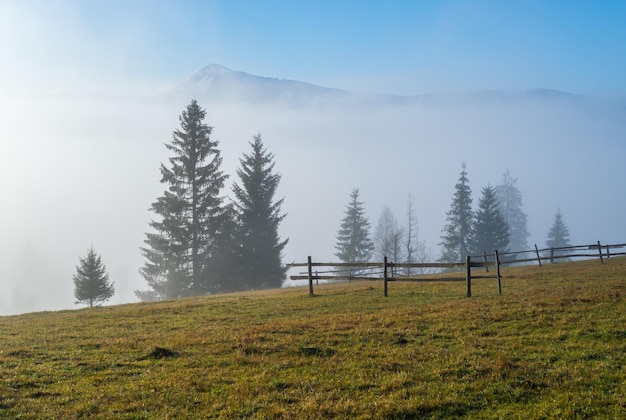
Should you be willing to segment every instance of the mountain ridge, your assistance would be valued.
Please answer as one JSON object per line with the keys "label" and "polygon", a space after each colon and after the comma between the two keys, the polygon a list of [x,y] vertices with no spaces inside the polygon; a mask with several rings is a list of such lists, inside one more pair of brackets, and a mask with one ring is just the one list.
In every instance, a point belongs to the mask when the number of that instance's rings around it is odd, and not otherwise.
{"label": "mountain ridge", "polygon": [[368,104],[411,105],[409,104],[438,105],[472,102],[485,103],[494,103],[527,100],[560,101],[578,101],[588,96],[565,91],[547,88],[532,88],[521,90],[482,89],[466,93],[444,92],[400,95],[387,93],[364,93],[323,86],[297,80],[260,76],[246,72],[231,69],[220,64],[211,63],[196,71],[187,78],[173,87],[169,94],[191,96],[210,101],[243,101],[257,103],[285,101],[291,105],[317,104],[330,99]]}

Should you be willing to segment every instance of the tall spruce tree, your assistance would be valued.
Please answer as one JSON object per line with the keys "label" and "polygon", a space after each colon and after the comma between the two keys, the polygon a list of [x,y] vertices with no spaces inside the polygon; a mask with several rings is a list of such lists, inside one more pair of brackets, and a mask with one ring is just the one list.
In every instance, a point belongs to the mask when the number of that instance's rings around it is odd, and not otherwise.
{"label": "tall spruce tree", "polygon": [[470,254],[470,249],[473,221],[474,215],[472,209],[471,187],[470,188],[466,170],[466,164],[462,163],[462,168],[455,190],[450,210],[446,214],[446,224],[442,230],[441,240],[442,254],[439,261],[446,262],[462,262],[466,256]]}
{"label": "tall spruce tree", "polygon": [[250,155],[244,154],[240,161],[241,167],[236,171],[240,179],[240,184],[235,183],[233,189],[236,199],[235,206],[238,222],[236,241],[238,245],[237,266],[237,286],[241,289],[252,289],[280,287],[284,279],[286,270],[281,261],[281,253],[288,241],[279,239],[278,227],[286,215],[281,213],[281,209],[284,199],[273,200],[282,175],[274,172],[274,155],[265,149],[259,132],[250,144],[252,149]]}
{"label": "tall spruce tree", "polygon": [[227,177],[220,169],[222,161],[217,141],[211,139],[212,128],[203,122],[207,113],[193,99],[179,117],[180,127],[174,131],[171,143],[164,145],[174,155],[169,158],[169,166],[160,164],[161,182],[168,187],[150,208],[159,218],[149,223],[154,232],[146,233],[145,246],[141,249],[146,261],[140,272],[150,287],[162,298],[174,298],[201,294],[218,290],[225,281],[224,270],[217,269],[223,262],[217,256],[228,232],[228,218],[231,213],[220,194]]}
{"label": "tall spruce tree", "polygon": [[114,284],[109,281],[109,276],[100,256],[95,251],[92,245],[85,258],[79,258],[79,264],[76,268],[76,272],[73,277],[74,287],[75,285],[74,295],[77,300],[76,303],[83,303],[88,304],[91,308],[95,304],[109,300],[114,294]]}
{"label": "tall spruce tree", "polygon": [[353,189],[350,195],[350,201],[346,208],[344,217],[340,225],[340,228],[337,234],[335,247],[336,251],[335,255],[339,258],[341,262],[349,263],[354,262],[366,262],[371,258],[374,247],[369,234],[370,224],[365,214],[363,203],[359,201],[359,189]]}
{"label": "tall spruce tree", "polygon": [[[569,231],[563,219],[563,216],[559,208],[554,217],[553,223],[548,233],[546,242],[547,248],[558,248],[571,246],[570,242]],[[558,250],[554,251],[553,255],[565,255],[569,254],[569,250]]]}
{"label": "tall spruce tree", "polygon": [[500,252],[508,252],[509,234],[508,226],[500,211],[496,194],[495,189],[489,185],[483,189],[481,197],[478,204],[478,209],[475,213],[473,228],[472,243],[471,253],[475,255],[485,252],[489,254],[497,250]]}
{"label": "tall spruce tree", "polygon": [[522,209],[522,197],[520,192],[516,185],[517,179],[512,177],[507,169],[503,179],[503,183],[495,187],[496,195],[498,199],[498,203],[501,213],[509,228],[510,239],[509,244],[509,249],[515,251],[521,251],[529,249],[528,241],[529,233],[527,229],[527,216]]}

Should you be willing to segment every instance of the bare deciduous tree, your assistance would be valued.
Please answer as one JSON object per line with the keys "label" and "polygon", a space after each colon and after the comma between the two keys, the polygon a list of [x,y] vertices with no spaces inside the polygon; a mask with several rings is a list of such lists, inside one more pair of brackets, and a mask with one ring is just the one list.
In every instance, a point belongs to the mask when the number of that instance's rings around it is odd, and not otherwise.
{"label": "bare deciduous tree", "polygon": [[386,256],[393,261],[398,262],[403,260],[403,242],[404,230],[400,228],[394,215],[388,207],[384,207],[378,221],[376,228],[374,237],[375,253],[376,259],[381,260]]}
{"label": "bare deciduous tree", "polygon": [[[415,212],[414,200],[411,194],[408,195],[407,214],[407,226],[405,232],[405,243],[406,255],[405,262],[410,264],[415,263],[425,263],[433,261],[433,256],[431,250],[427,247],[425,242],[419,240],[418,230],[419,231],[417,218]],[[419,274],[425,274],[432,271],[432,269],[426,268],[408,268],[404,271],[406,275]]]}

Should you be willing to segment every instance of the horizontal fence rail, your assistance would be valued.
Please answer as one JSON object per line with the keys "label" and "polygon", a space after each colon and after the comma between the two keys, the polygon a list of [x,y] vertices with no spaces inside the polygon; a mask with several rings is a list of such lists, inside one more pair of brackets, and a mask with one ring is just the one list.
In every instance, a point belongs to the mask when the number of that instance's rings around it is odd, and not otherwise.
{"label": "horizontal fence rail", "polygon": [[[313,280],[334,281],[348,280],[375,281],[384,280],[384,296],[388,294],[387,281],[466,281],[466,296],[471,297],[471,279],[497,278],[499,293],[502,293],[500,266],[506,265],[522,264],[536,262],[541,266],[543,260],[553,263],[557,260],[580,258],[599,258],[602,263],[604,259],[613,256],[626,256],[626,244],[610,244],[602,245],[599,241],[594,244],[539,249],[536,244],[532,250],[499,252],[497,250],[489,254],[485,252],[481,255],[466,256],[466,262],[448,263],[441,262],[423,263],[396,263],[388,261],[386,256],[382,262],[333,262],[329,263],[312,262],[310,255],[305,263],[287,263],[286,268],[306,267],[308,271],[289,276],[289,280],[308,280],[309,286],[309,294],[313,296]],[[444,270],[465,270],[465,276],[432,278],[438,273],[420,274],[404,274],[414,268],[439,270],[439,274]],[[482,275],[472,274],[472,268],[484,268],[487,273],[495,266],[496,273],[492,275]],[[326,267],[322,272],[313,268]]]}

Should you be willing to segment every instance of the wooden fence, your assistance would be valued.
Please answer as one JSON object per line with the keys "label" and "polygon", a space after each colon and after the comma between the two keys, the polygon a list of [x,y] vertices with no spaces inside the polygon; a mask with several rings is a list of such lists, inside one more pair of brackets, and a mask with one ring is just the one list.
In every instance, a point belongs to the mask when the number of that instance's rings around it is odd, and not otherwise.
{"label": "wooden fence", "polygon": [[[307,263],[295,263],[287,264],[286,268],[307,267],[306,272],[290,276],[290,280],[308,280],[310,297],[314,295],[313,280],[333,281],[350,280],[382,280],[384,284],[384,296],[388,297],[388,281],[466,281],[466,296],[471,298],[471,287],[472,279],[497,278],[498,292],[502,294],[501,275],[500,265],[509,265],[536,262],[541,266],[543,260],[553,263],[557,260],[579,258],[597,258],[603,263],[604,259],[613,256],[625,256],[626,252],[615,252],[615,250],[626,248],[626,244],[618,244],[602,245],[599,240],[596,244],[540,249],[535,245],[533,250],[500,253],[496,250],[492,253],[473,256],[466,256],[465,262],[453,263],[398,263],[390,262],[386,256],[382,262],[338,263],[330,263],[312,262],[311,256],[307,257]],[[443,270],[464,270],[466,276],[462,277],[447,276],[438,278],[421,275],[404,275],[398,269],[414,269],[412,268]],[[490,267],[495,267],[495,274],[488,274],[479,275],[471,273],[473,268],[484,268],[487,274]],[[320,274],[319,267],[327,268]]]}
{"label": "wooden fence", "polygon": [[503,259],[501,264],[510,264],[536,262],[541,266],[543,261],[549,261],[550,263],[560,259],[585,258],[599,258],[601,262],[606,258],[613,256],[622,256],[626,255],[625,251],[615,252],[615,250],[621,250],[626,247],[626,244],[608,244],[602,245],[599,240],[595,244],[571,246],[566,247],[538,249],[536,243],[533,250],[508,252],[499,254]]}

